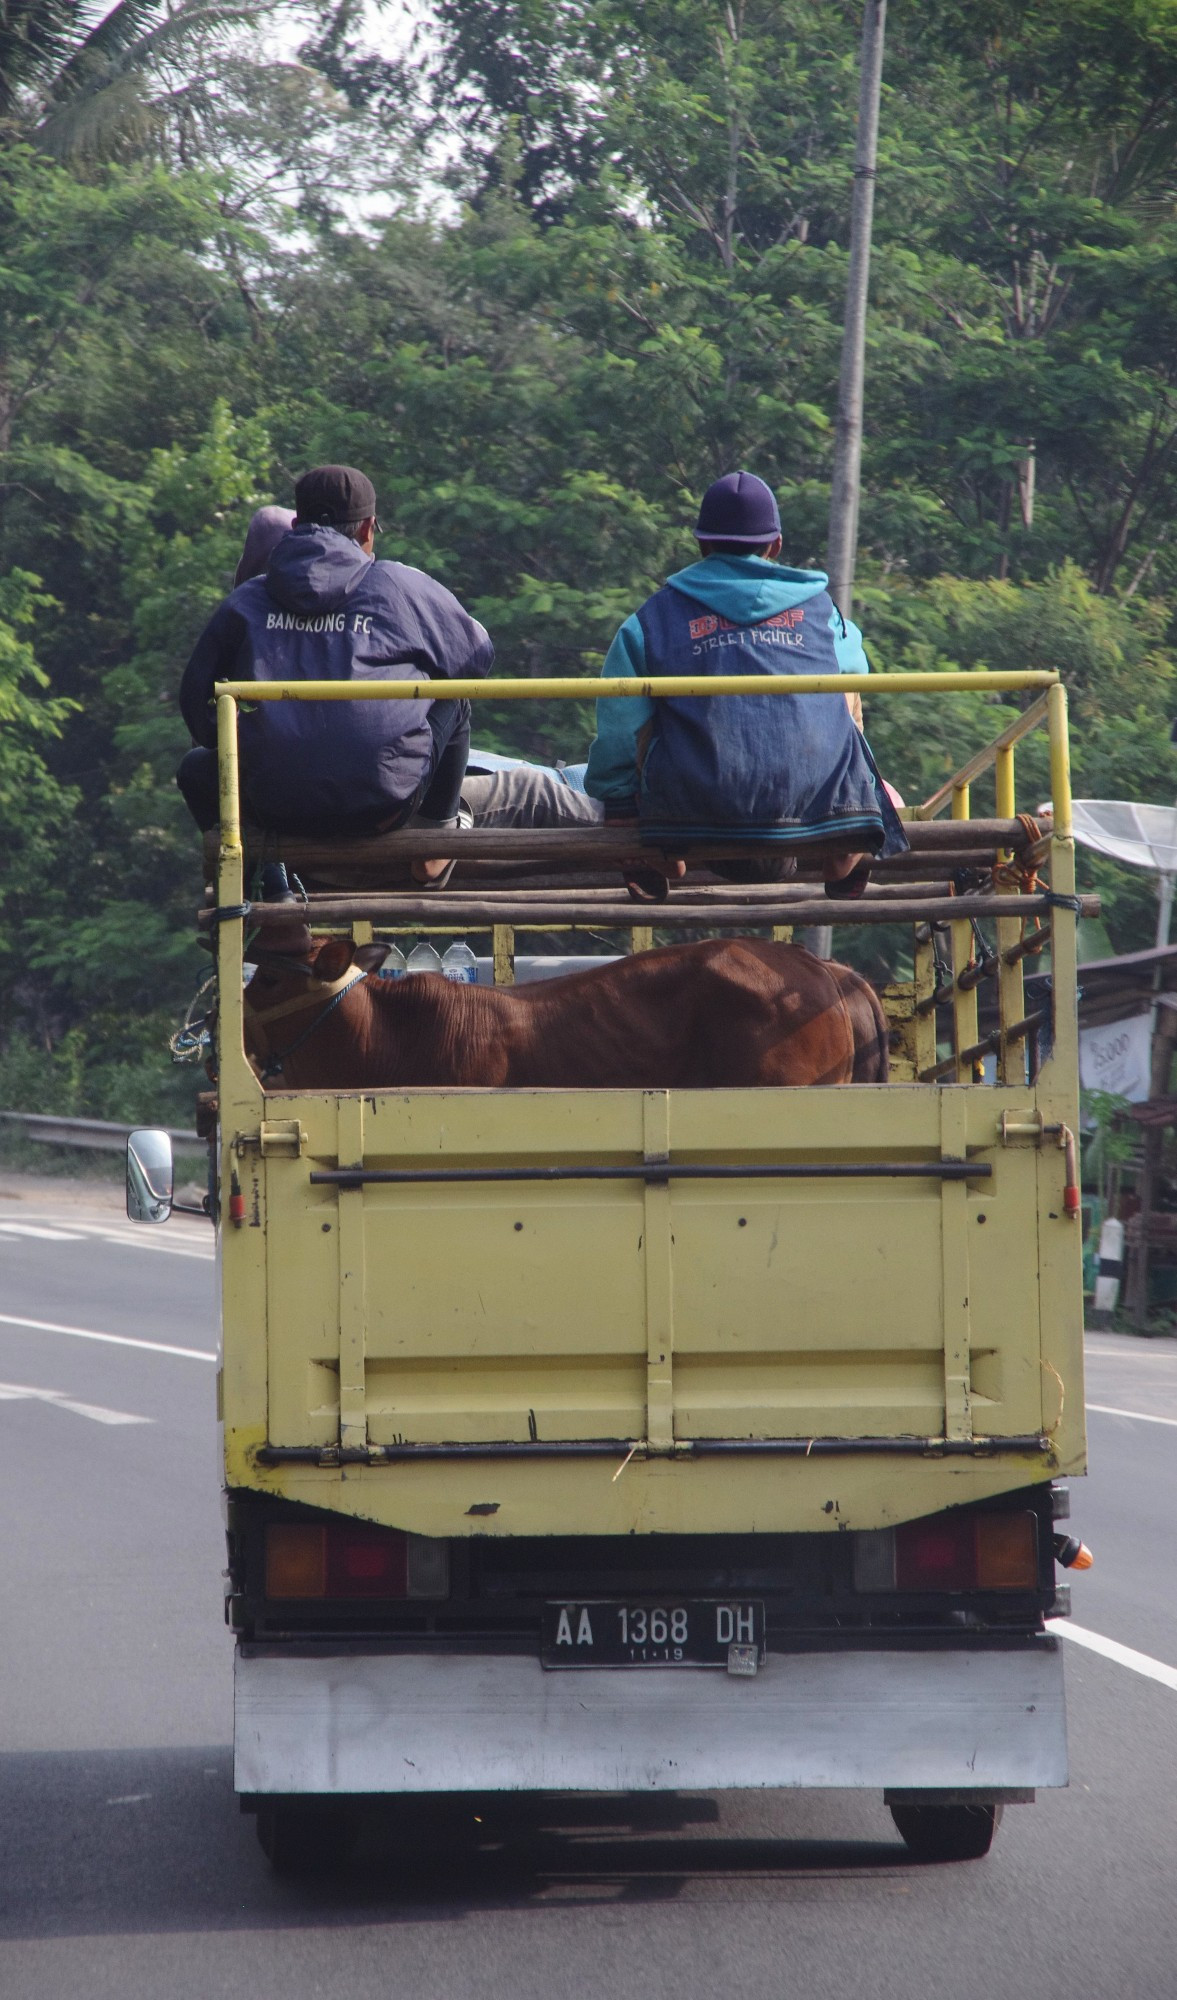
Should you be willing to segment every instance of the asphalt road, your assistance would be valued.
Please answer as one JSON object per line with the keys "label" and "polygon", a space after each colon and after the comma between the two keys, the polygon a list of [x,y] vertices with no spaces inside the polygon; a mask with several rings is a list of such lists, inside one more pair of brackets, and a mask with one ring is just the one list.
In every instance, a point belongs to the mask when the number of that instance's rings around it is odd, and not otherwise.
{"label": "asphalt road", "polygon": [[[1067,1646],[1072,1788],[1009,1811],[987,1861],[930,1868],[910,1862],[879,1799],[852,1794],[699,1796],[571,1804],[478,1802],[399,1810],[373,1825],[346,1881],[308,1887],[275,1881],[231,1795],[230,1644],[221,1621],[221,1546],[213,1396],[213,1263],[204,1225],[174,1219],[165,1231],[131,1231],[116,1212],[9,1185],[0,1189],[0,1959],[1,2000],[236,2000],[348,1995],[348,2000],[688,1999],[717,1993],[803,2000],[992,2000],[992,1995],[1159,2000],[1177,1993],[1176,1679],[1151,1679],[1139,1656],[1177,1670],[1172,1543],[1177,1506],[1177,1343],[1092,1336],[1088,1390],[1094,1475],[1073,1488],[1074,1525],[1096,1551],[1096,1570],[1074,1580],[1075,1624],[1138,1651],[1128,1666],[1074,1642]],[[187,1350],[180,1354],[86,1339],[66,1327]]]}

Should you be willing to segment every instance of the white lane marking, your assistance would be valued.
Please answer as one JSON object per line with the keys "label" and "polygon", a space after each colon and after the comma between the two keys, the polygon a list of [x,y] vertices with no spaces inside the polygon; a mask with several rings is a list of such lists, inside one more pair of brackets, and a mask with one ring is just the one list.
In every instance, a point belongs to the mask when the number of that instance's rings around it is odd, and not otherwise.
{"label": "white lane marking", "polygon": [[143,1424],[153,1422],[150,1418],[77,1401],[58,1391],[4,1383],[0,1383],[0,1401],[21,1400],[36,1400],[107,1425]]}
{"label": "white lane marking", "polygon": [[1065,1620],[1048,1620],[1049,1629],[1065,1638],[1172,1690],[1177,1692],[1177,1669],[1144,1653]]}
{"label": "white lane marking", "polygon": [[214,1352],[190,1349],[185,1347],[65,1325],[0,1313],[0,1324],[19,1328],[64,1335],[92,1341],[215,1363],[218,1358]]}
{"label": "white lane marking", "polygon": [[84,1240],[82,1235],[76,1232],[67,1232],[55,1227],[46,1227],[24,1222],[7,1222],[0,1222],[0,1233],[10,1236],[35,1238],[41,1240],[65,1242],[75,1242]]}
{"label": "white lane marking", "polygon": [[1145,1413],[1088,1403],[1085,1408],[1091,1412],[1106,1414],[1177,1428],[1177,1419],[1149,1413]]}
{"label": "white lane marking", "polygon": [[1117,1350],[1098,1348],[1087,1346],[1084,1351],[1088,1357],[1122,1360],[1127,1359],[1138,1359],[1146,1361],[1167,1360],[1177,1360],[1177,1349],[1158,1346],[1154,1351],[1145,1352],[1139,1349]]}
{"label": "white lane marking", "polygon": [[178,1243],[164,1242],[154,1238],[133,1238],[104,1233],[92,1240],[102,1241],[111,1247],[141,1249],[170,1256],[212,1262],[215,1254],[212,1248],[203,1249]]}

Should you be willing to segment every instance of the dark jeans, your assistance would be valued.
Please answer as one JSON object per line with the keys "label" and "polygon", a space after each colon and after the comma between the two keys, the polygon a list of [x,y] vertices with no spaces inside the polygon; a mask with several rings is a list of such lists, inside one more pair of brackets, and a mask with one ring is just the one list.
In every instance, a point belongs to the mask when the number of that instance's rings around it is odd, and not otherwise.
{"label": "dark jeans", "polygon": [[[470,706],[467,700],[437,700],[430,704],[427,718],[432,738],[430,763],[413,796],[398,805],[394,802],[367,814],[337,817],[329,822],[309,818],[269,829],[278,832],[299,833],[311,837],[364,836],[401,827],[415,814],[423,822],[445,825],[457,819],[470,742]],[[184,755],[175,778],[191,814],[203,833],[219,823],[219,797],[217,759],[215,751],[197,746]],[[246,817],[250,814],[247,786],[242,804]]]}

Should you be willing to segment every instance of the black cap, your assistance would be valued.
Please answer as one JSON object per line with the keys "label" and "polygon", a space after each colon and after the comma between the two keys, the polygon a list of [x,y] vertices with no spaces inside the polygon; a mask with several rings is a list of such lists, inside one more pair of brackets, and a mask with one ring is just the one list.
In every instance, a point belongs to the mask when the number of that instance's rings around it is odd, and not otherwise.
{"label": "black cap", "polygon": [[298,523],[333,526],[349,524],[376,516],[376,493],[371,481],[360,471],[344,465],[323,465],[310,470],[299,478],[295,487],[295,500]]}
{"label": "black cap", "polygon": [[766,483],[753,474],[740,471],[724,475],[709,487],[703,497],[695,533],[698,539],[735,542],[750,545],[757,545],[772,541],[782,532],[776,497]]}

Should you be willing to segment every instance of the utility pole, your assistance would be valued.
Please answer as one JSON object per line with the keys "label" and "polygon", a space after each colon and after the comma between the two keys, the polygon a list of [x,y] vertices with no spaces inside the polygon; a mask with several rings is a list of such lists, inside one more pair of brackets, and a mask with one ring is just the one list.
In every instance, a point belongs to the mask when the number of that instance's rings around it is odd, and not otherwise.
{"label": "utility pole", "polygon": [[[850,253],[832,477],[827,566],[832,597],[846,617],[851,612],[857,541],[863,413],[864,354],[880,100],[887,0],[866,0],[861,43],[859,111],[851,210]],[[818,957],[832,957],[832,927],[810,925],[798,931],[798,941]]]}
{"label": "utility pole", "polygon": [[831,594],[845,616],[851,612],[857,543],[862,435],[865,338],[886,9],[886,0],[866,0],[862,31],[858,125],[851,210],[850,253],[832,479],[827,564]]}

